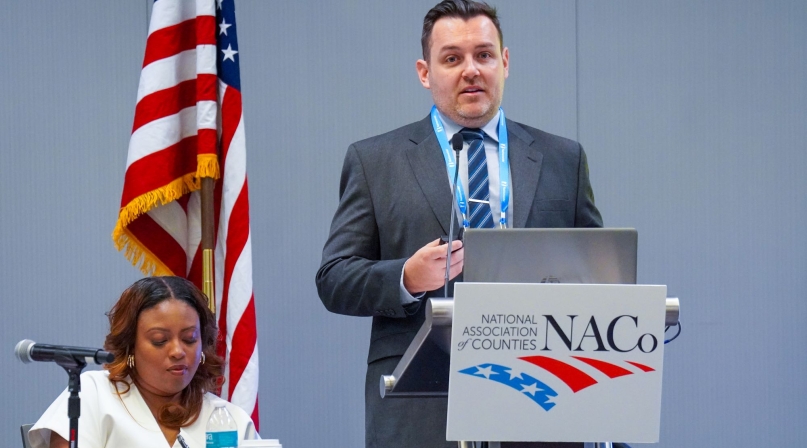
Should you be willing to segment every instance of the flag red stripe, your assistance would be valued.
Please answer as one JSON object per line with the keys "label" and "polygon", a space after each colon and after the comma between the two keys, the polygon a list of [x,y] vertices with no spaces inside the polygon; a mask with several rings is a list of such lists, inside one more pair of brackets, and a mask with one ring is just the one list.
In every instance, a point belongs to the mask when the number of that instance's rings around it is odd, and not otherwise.
{"label": "flag red stripe", "polygon": [[[248,187],[245,181],[233,207],[229,221],[226,243],[227,255],[224,261],[224,285],[225,291],[229,291],[233,273],[249,237],[249,218]],[[255,327],[248,322],[255,322],[254,300],[250,296],[250,300],[233,333],[232,349],[230,355],[230,394],[233,391],[249,361],[256,342]]]}
{"label": "flag red stripe", "polygon": [[[226,315],[227,303],[228,299],[227,290],[222,288],[222,292],[221,297],[217,311],[219,319],[218,325],[219,337],[217,345],[217,353],[224,358],[226,354],[226,343],[225,336],[227,333],[226,319],[222,318]],[[222,203],[223,180],[215,183],[214,190],[214,216],[216,217],[214,225],[215,226],[214,233],[216,240],[216,246],[218,246],[218,240]],[[223,175],[224,169],[224,156],[219,153],[219,163]],[[215,260],[215,264],[217,271],[222,265],[221,260]]]}
{"label": "flag red stripe", "polygon": [[240,92],[236,89],[227,87],[222,100],[222,107],[221,118],[222,122],[221,149],[221,165],[225,166],[227,154],[234,135],[242,115],[242,100]]}
{"label": "flag red stripe", "polygon": [[197,101],[217,101],[216,85],[217,79],[215,75],[199,74],[197,78],[181,82],[175,86],[152,93],[141,99],[136,106],[134,122],[132,133],[144,125],[161,118],[176,114],[183,109],[197,105]]}
{"label": "flag red stripe", "polygon": [[155,92],[144,97],[136,104],[135,114],[132,132],[134,132],[142,126],[157,119],[172,115],[187,107],[195,106],[196,102],[196,79],[192,79],[180,83],[172,87]]}
{"label": "flag red stripe", "polygon": [[225,278],[222,291],[222,295],[219,307],[217,310],[218,316],[219,341],[218,343],[217,352],[220,356],[225,357],[226,351],[226,342],[225,335],[228,334],[227,318],[228,312],[227,308],[229,296],[227,287],[229,282]]}
{"label": "flag red stripe", "polygon": [[632,374],[634,373],[622,367],[603,361],[595,359],[577,356],[571,356],[597,369],[612,379],[623,376]]}
{"label": "flag red stripe", "polygon": [[202,245],[200,244],[197,248],[197,250],[192,260],[190,268],[188,271],[187,279],[196,285],[199,289],[203,289],[203,274]]}
{"label": "flag red stripe", "polygon": [[205,154],[217,155],[217,149],[216,147],[218,138],[218,134],[216,129],[198,129],[198,135],[199,136],[197,153],[200,155]]}
{"label": "flag red stripe", "polygon": [[200,73],[201,74],[197,74],[197,101],[218,101],[218,96],[217,88],[218,80],[217,75]]}
{"label": "flag red stripe", "polygon": [[184,212],[187,214],[187,209],[188,203],[190,199],[190,195],[184,195],[176,200],[177,204],[180,205]]}
{"label": "flag red stripe", "polygon": [[[184,51],[195,49],[197,45],[216,45],[215,33],[216,25],[214,16],[198,16],[198,17],[167,27],[154,31],[147,39],[143,68],[147,66],[152,62],[172,56]],[[197,35],[197,30],[204,30],[206,27],[213,32],[204,32]]]}
{"label": "flag red stripe", "polygon": [[221,303],[221,314],[219,326],[220,330],[226,332],[227,328],[226,320],[227,310],[229,299],[229,289],[233,271],[236,263],[240,257],[249,235],[249,222],[242,217],[248,217],[249,210],[248,197],[248,189],[245,181],[233,207],[227,230],[226,241],[226,245],[227,251],[223,265],[224,272],[222,289],[223,291]]}
{"label": "flag red stripe", "polygon": [[151,253],[156,257],[175,275],[184,276],[186,265],[185,249],[156,222],[147,214],[141,216],[136,220],[131,222],[127,228],[142,245],[148,248]]}
{"label": "flag red stripe", "polygon": [[224,262],[225,287],[227,287],[237,262],[247,242],[249,235],[249,223],[247,217],[249,216],[248,185],[245,181],[234,205],[232,211],[229,221],[227,239],[227,256]]}
{"label": "flag red stripe", "polygon": [[229,395],[232,395],[252,355],[257,339],[256,329],[254,323],[256,318],[255,314],[254,297],[251,296],[247,306],[241,316],[238,324],[233,334],[232,345],[232,349],[230,355],[230,370]]}
{"label": "flag red stripe", "polygon": [[588,387],[597,383],[595,379],[577,368],[558,360],[543,356],[529,356],[519,358],[531,363],[548,371],[560,379],[576,393],[578,391]]}
{"label": "flag red stripe", "polygon": [[215,15],[211,16],[205,15],[199,15],[197,18],[196,35],[197,33],[197,44],[202,45],[217,45],[217,38],[218,26],[216,23]]}
{"label": "flag red stripe", "polygon": [[[222,98],[221,115],[221,132],[220,157],[220,166],[226,167],[226,160],[230,145],[241,117],[241,96],[239,90],[227,87]],[[227,334],[227,327],[226,318],[229,299],[229,284],[232,272],[225,267],[220,306],[219,331],[224,334]],[[220,216],[221,196],[221,183],[217,183],[217,204],[219,208],[216,216]],[[227,244],[227,258],[230,258],[232,248]],[[223,347],[219,351],[220,353],[225,349]],[[224,263],[228,262],[225,258]]]}
{"label": "flag red stripe", "polygon": [[197,136],[193,135],[185,138],[171,146],[143,157],[132,163],[126,171],[125,175],[124,186],[121,203],[122,208],[138,197],[145,193],[158,189],[187,174],[196,173],[197,161]]}
{"label": "flag red stripe", "polygon": [[630,361],[625,361],[632,365],[640,369],[645,372],[651,372],[656,370],[646,365]]}

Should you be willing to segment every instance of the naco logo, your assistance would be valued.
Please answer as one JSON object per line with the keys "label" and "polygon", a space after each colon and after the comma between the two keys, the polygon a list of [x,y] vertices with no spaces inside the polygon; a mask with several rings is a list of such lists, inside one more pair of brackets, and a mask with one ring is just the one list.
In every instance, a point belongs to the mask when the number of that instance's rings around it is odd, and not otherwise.
{"label": "naco logo", "polygon": [[[639,317],[627,315],[616,316],[609,321],[604,336],[594,316],[589,318],[583,331],[575,336],[575,315],[566,316],[568,324],[565,328],[552,315],[544,315],[542,320],[529,316],[495,315],[483,317],[483,322],[496,325],[485,325],[465,328],[464,334],[471,337],[459,342],[463,347],[499,354],[503,351],[533,351],[525,356],[511,356],[507,362],[488,362],[461,369],[459,373],[494,382],[508,387],[548,411],[556,406],[558,396],[567,393],[576,394],[596,385],[606,383],[612,380],[655,372],[657,369],[640,359],[658,350],[658,338],[651,333],[639,332]],[[522,325],[507,326],[513,320]],[[607,355],[608,360],[601,359]]]}

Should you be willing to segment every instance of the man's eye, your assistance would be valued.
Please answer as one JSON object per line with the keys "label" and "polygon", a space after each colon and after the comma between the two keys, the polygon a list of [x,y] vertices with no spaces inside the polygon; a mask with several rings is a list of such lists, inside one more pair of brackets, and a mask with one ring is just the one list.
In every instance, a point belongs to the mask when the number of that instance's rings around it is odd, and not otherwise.
{"label": "man's eye", "polygon": [[450,56],[446,58],[446,62],[451,63],[457,62],[458,58],[454,56]]}
{"label": "man's eye", "polygon": [[486,52],[480,54],[480,57],[484,59],[490,58],[493,56],[490,53]]}

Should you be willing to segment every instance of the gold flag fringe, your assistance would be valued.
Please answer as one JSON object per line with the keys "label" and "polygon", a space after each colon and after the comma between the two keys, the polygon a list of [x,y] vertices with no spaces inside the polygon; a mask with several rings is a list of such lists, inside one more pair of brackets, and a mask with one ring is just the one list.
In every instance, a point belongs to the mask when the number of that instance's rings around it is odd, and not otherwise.
{"label": "gold flag fringe", "polygon": [[216,179],[220,178],[220,170],[217,155],[213,154],[203,154],[197,156],[197,173],[189,173],[175,180],[164,186],[139,196],[120,209],[119,216],[112,234],[113,241],[118,252],[125,249],[125,257],[135,266],[140,265],[139,269],[146,275],[174,275],[166,266],[139,241],[126,228],[129,224],[143,214],[158,206],[172,202],[189,193],[201,189],[201,178],[208,177]]}
{"label": "gold flag fringe", "polygon": [[220,169],[218,161],[218,156],[215,154],[201,154],[197,156],[197,170],[196,177],[199,179],[207,177],[215,179],[220,179]]}
{"label": "gold flag fringe", "polygon": [[127,230],[125,229],[116,242],[116,246],[120,244],[125,251],[125,257],[131,262],[133,266],[138,267],[145,276],[159,276],[176,275],[141,243]]}

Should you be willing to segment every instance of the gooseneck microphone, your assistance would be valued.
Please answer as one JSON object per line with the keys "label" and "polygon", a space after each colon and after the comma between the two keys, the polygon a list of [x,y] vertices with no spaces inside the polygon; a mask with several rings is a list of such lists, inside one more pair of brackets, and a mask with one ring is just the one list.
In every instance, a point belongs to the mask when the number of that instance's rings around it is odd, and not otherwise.
{"label": "gooseneck microphone", "polygon": [[444,297],[448,298],[449,273],[451,262],[452,245],[454,236],[454,224],[456,216],[456,206],[455,202],[460,160],[459,154],[463,147],[463,136],[458,132],[451,137],[450,143],[455,152],[455,173],[452,185],[452,203],[450,219],[449,232],[447,243],[447,257],[444,287]]}
{"label": "gooseneck microphone", "polygon": [[25,363],[29,363],[33,361],[46,362],[58,362],[59,358],[70,357],[76,359],[83,359],[88,363],[102,364],[106,363],[110,363],[114,361],[114,355],[104,350],[95,348],[64,346],[42,344],[36,343],[31,340],[26,339],[19,342],[15,348],[15,353],[18,359]]}

